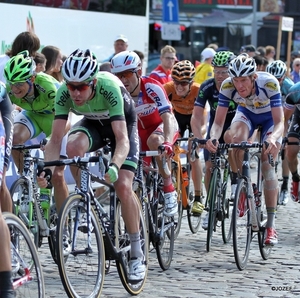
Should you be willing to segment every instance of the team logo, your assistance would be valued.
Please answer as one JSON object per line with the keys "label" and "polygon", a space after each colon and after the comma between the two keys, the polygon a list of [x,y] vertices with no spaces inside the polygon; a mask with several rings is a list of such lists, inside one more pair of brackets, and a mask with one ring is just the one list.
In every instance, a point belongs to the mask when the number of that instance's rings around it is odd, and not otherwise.
{"label": "team logo", "polygon": [[222,85],[222,90],[230,89],[234,86],[233,85],[231,81],[229,82],[227,82]]}
{"label": "team logo", "polygon": [[270,83],[266,83],[265,86],[265,87],[269,88],[269,89],[274,91],[278,91],[278,87],[276,83],[268,82]]}

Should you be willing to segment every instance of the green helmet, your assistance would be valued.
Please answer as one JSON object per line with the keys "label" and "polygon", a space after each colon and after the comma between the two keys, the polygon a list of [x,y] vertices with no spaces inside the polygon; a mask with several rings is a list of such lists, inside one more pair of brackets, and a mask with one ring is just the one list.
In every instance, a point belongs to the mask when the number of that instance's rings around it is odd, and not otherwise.
{"label": "green helmet", "polygon": [[27,51],[28,50],[21,52],[11,58],[6,64],[4,70],[4,75],[7,81],[12,83],[17,82],[23,82],[32,77],[35,73],[36,65],[33,59],[29,56],[29,52]]}
{"label": "green helmet", "polygon": [[220,51],[215,54],[213,59],[212,61],[212,65],[215,67],[227,67],[229,66],[229,62],[236,57],[233,52],[227,51]]}

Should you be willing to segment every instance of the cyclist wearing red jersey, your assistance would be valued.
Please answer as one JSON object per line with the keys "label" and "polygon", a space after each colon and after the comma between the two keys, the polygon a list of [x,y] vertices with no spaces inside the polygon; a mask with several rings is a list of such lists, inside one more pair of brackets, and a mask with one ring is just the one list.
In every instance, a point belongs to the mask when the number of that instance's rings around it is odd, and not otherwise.
{"label": "cyclist wearing red jersey", "polygon": [[[171,76],[173,81],[163,84],[169,99],[171,102],[174,110],[174,114],[178,123],[181,136],[182,136],[187,128],[191,134],[192,133],[191,124],[191,118],[193,111],[195,101],[198,95],[200,85],[193,81],[195,74],[195,67],[189,60],[183,60],[174,65],[171,71]],[[193,162],[191,162],[191,171],[195,192],[195,199],[192,208],[192,213],[198,215],[202,213],[204,206],[202,203],[202,175],[201,160],[197,159]],[[198,123],[202,123],[203,116],[202,118],[198,119]]]}
{"label": "cyclist wearing red jersey", "polygon": [[[160,145],[164,145],[168,155],[172,157],[173,151],[172,147],[178,136],[178,124],[173,114],[171,104],[162,85],[157,81],[149,77],[142,77],[141,61],[139,57],[135,52],[129,51],[124,51],[114,56],[111,61],[111,70],[122,82],[132,97],[135,103],[135,107],[138,119],[138,132],[141,142],[141,150],[157,150]],[[178,208],[177,201],[177,194],[172,183],[171,176],[164,173],[161,160],[158,158],[157,160],[160,172],[164,179],[165,205],[165,216],[172,216],[176,213]]]}

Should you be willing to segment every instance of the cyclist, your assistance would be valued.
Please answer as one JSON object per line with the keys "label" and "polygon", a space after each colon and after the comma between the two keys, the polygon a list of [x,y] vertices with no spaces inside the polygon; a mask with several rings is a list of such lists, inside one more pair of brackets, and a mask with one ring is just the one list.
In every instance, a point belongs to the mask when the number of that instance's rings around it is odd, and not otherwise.
{"label": "cyclist", "polygon": [[[53,77],[43,73],[35,74],[35,63],[32,57],[30,57],[28,51],[23,51],[9,60],[5,66],[4,71],[4,75],[6,78],[6,86],[8,95],[11,101],[18,106],[23,109],[20,113],[16,115],[14,119],[12,145],[23,144],[30,139],[34,138],[44,132],[46,136],[50,136],[52,124],[54,117],[54,102],[55,96],[60,85]],[[58,167],[53,176],[54,196],[57,210],[59,210],[65,198],[64,191],[67,187],[64,178],[64,167]],[[20,173],[23,166],[22,154],[17,151],[13,151],[12,154],[13,159]],[[49,200],[49,198],[45,198],[41,195],[40,200]],[[64,148],[63,146],[61,154],[65,156]]]}
{"label": "cyclist", "polygon": [[[164,145],[168,156],[173,156],[173,149],[172,147],[178,136],[178,124],[173,114],[171,104],[162,85],[157,81],[149,77],[142,77],[142,68],[139,56],[134,51],[125,51],[114,56],[111,62],[112,71],[122,82],[134,100],[138,119],[138,132],[141,143],[141,150],[157,150],[160,145]],[[157,161],[161,175],[164,179],[164,186],[165,208],[164,212],[166,216],[172,216],[178,211],[177,194],[172,182],[171,176],[164,173],[161,159],[157,157]]]}
{"label": "cyclist", "polygon": [[[299,142],[300,138],[300,111],[299,107],[300,99],[300,81],[292,86],[289,90],[289,94],[287,94],[286,99],[284,106],[285,132],[287,133],[288,142]],[[298,172],[298,158],[299,146],[291,145],[286,146],[286,156],[288,163],[289,169],[292,175],[292,179],[291,198],[294,202],[299,202],[299,184],[300,178]],[[292,115],[292,119],[290,125],[288,125],[288,121]]]}
{"label": "cyclist", "polygon": [[[278,241],[277,234],[275,228],[275,213],[277,204],[278,186],[278,182],[275,171],[268,162],[268,154],[272,155],[275,161],[277,159],[283,132],[283,111],[281,101],[280,87],[276,78],[272,75],[266,72],[256,72],[256,65],[254,59],[246,54],[241,54],[230,61],[228,70],[230,77],[223,81],[220,89],[219,100],[217,109],[215,119],[210,132],[210,138],[205,147],[211,152],[215,152],[218,147],[211,142],[220,138],[230,102],[230,100],[234,100],[238,105],[237,111],[231,125],[230,129],[231,141],[235,143],[246,141],[259,124],[262,126],[262,134],[263,140],[268,142],[268,148],[264,148],[261,156],[262,162],[262,174],[264,178],[264,190],[267,213],[267,219],[264,243],[267,245],[275,245]],[[236,150],[235,155],[240,170],[243,157],[243,150]]]}
{"label": "cyclist", "polygon": [[[190,123],[195,101],[198,94],[200,85],[193,81],[195,73],[195,67],[189,60],[183,60],[174,65],[171,71],[171,76],[173,81],[163,84],[169,99],[173,106],[174,114],[179,126],[179,131],[182,137],[187,128],[191,134],[192,132]],[[192,208],[192,213],[197,214],[202,214],[204,206],[202,203],[202,175],[201,160],[197,159],[193,162],[191,162],[191,171],[195,192],[195,199]]]}
{"label": "cyclist", "polygon": [[[276,60],[267,65],[266,70],[266,71],[270,73],[276,77],[280,85],[280,88],[282,96],[282,103],[284,106],[285,99],[290,89],[294,84],[294,82],[288,77],[286,75],[287,68],[285,63],[280,60]],[[288,190],[289,169],[287,157],[282,160],[282,170],[283,184],[282,182],[279,198],[278,204],[281,205],[285,205],[287,204],[289,195]],[[287,122],[290,119],[286,119]]]}
{"label": "cyclist", "polygon": [[[0,252],[1,250],[0,257],[0,298],[14,298],[15,296],[12,286],[11,279],[11,261],[10,238],[10,233],[5,221],[2,215],[2,209],[0,204]],[[6,145],[5,138],[5,131],[4,124],[0,118],[0,185],[3,180],[4,176],[3,176],[5,160],[5,149]],[[1,87],[1,93],[5,89],[2,85]],[[3,98],[1,104],[2,105]],[[2,106],[1,110],[2,112]]]}
{"label": "cyclist", "polygon": [[6,184],[6,172],[8,168],[9,164],[9,160],[11,152],[12,141],[13,131],[13,119],[12,114],[13,110],[13,106],[8,96],[5,85],[0,80],[0,109],[2,117],[3,124],[5,129],[5,150],[4,163],[2,175],[2,182],[0,188],[0,197],[1,207],[2,211],[12,212],[12,202],[10,194]]}
{"label": "cyclist", "polygon": [[[199,138],[203,138],[201,127],[199,124],[199,119],[202,119],[205,107],[207,102],[209,103],[210,107],[209,123],[206,138],[210,139],[210,131],[215,118],[216,109],[218,104],[219,91],[222,83],[225,79],[229,77],[228,68],[229,63],[235,56],[231,51],[221,51],[216,53],[212,61],[214,77],[203,82],[200,87],[199,93],[196,100],[191,120],[191,124],[195,137]],[[229,133],[229,128],[232,120],[235,114],[237,105],[233,100],[230,100],[228,111],[225,120],[224,125],[220,139],[220,143],[229,142],[229,138],[225,136]],[[211,176],[211,171],[212,165],[210,159],[210,154],[208,150],[204,149],[205,168],[206,168],[204,180],[206,189],[208,191],[209,184]],[[231,162],[232,166],[231,176],[232,192],[233,196],[234,196],[237,183],[237,169],[234,168],[235,163]],[[202,223],[203,229],[207,229],[208,223],[208,212]],[[232,154],[229,154],[229,160],[231,161],[233,157]]]}
{"label": "cyclist", "polygon": [[[45,147],[45,161],[56,160],[59,156],[59,150],[64,134],[64,129],[67,123],[69,111],[85,116],[70,129],[67,145],[67,154],[69,158],[83,156],[87,152],[92,152],[106,145],[108,138],[112,149],[112,156],[109,168],[105,175],[105,180],[114,184],[117,195],[121,202],[122,214],[129,233],[131,245],[131,259],[129,263],[129,280],[135,283],[145,278],[145,269],[144,256],[142,251],[139,230],[139,208],[132,190],[132,183],[137,165],[138,153],[138,137],[136,127],[136,115],[133,102],[129,94],[119,80],[113,75],[108,72],[100,72],[96,56],[88,49],[84,51],[77,48],[63,63],[62,71],[65,81],[59,89],[56,97],[55,112],[55,119],[53,123],[51,138]],[[73,177],[79,186],[80,179],[77,167],[70,167]],[[38,179],[40,184],[45,186],[48,182],[44,178],[44,171]],[[67,197],[67,191],[64,196]]]}

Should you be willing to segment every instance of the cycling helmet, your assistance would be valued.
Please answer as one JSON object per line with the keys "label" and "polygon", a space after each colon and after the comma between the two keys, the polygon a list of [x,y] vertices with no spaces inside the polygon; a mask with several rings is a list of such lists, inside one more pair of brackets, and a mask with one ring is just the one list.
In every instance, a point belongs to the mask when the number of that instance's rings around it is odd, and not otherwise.
{"label": "cycling helmet", "polygon": [[229,62],[229,66],[228,70],[230,77],[246,77],[251,75],[255,73],[256,71],[256,65],[255,60],[251,57],[244,53],[239,55],[235,58]]}
{"label": "cycling helmet", "polygon": [[129,70],[136,70],[141,68],[141,61],[139,57],[135,52],[131,51],[124,51],[115,55],[111,60],[111,72],[113,73],[117,73]]}
{"label": "cycling helmet", "polygon": [[267,65],[266,70],[266,71],[274,76],[278,79],[282,78],[285,74],[287,70],[286,64],[282,61],[280,60],[276,60]]}
{"label": "cycling helmet", "polygon": [[35,74],[36,65],[33,59],[29,56],[29,52],[27,50],[21,52],[9,59],[9,60],[6,64],[4,70],[4,75],[7,81],[12,83],[17,82],[24,82]]}
{"label": "cycling helmet", "polygon": [[195,76],[195,68],[193,64],[188,60],[184,60],[179,62],[174,65],[171,71],[171,77],[176,80],[179,81],[183,80],[188,81],[192,81],[194,76]]}
{"label": "cycling helmet", "polygon": [[227,51],[221,51],[216,53],[212,61],[212,65],[215,67],[227,67],[229,66],[229,62],[235,58],[236,57],[233,52]]}
{"label": "cycling helmet", "polygon": [[62,74],[67,82],[84,82],[93,80],[99,70],[98,63],[96,56],[88,49],[84,51],[79,49],[77,49],[65,60],[62,66]]}

